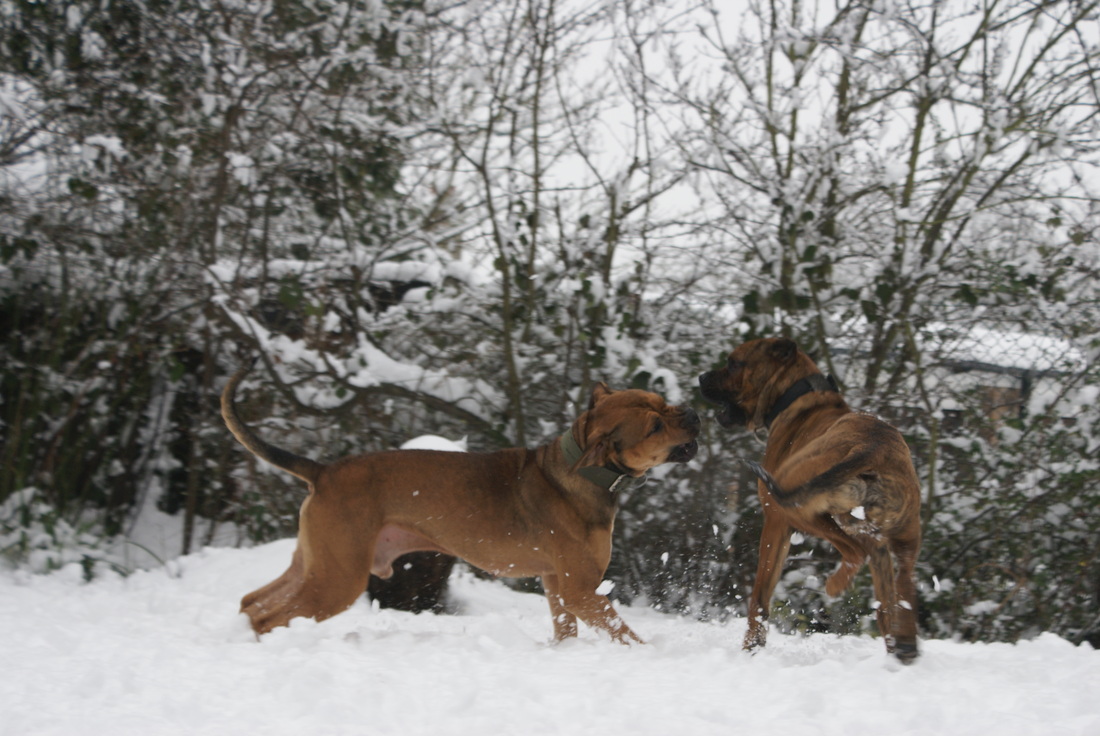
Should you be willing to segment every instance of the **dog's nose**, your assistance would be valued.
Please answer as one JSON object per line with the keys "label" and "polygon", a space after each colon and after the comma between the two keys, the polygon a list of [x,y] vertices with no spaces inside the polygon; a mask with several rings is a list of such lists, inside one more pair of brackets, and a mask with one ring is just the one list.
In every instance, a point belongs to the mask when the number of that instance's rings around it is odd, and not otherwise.
{"label": "dog's nose", "polygon": [[682,425],[685,430],[693,432],[698,432],[701,426],[701,421],[696,411],[690,407],[683,407],[683,412]]}
{"label": "dog's nose", "polygon": [[713,392],[713,388],[716,378],[716,371],[712,371],[699,375],[698,381],[700,392],[704,399],[707,399],[709,394]]}

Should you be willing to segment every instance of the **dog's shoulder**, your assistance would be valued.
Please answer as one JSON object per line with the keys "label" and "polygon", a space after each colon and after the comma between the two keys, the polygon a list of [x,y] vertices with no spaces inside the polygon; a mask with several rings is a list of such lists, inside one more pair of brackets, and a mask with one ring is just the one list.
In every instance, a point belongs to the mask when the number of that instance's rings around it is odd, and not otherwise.
{"label": "dog's shoulder", "polygon": [[568,517],[574,523],[580,523],[584,529],[610,529],[618,509],[618,492],[607,490],[588,480],[567,464],[560,451],[551,444],[537,449],[528,459],[539,478],[525,487],[524,492],[533,515],[546,522],[553,517]]}

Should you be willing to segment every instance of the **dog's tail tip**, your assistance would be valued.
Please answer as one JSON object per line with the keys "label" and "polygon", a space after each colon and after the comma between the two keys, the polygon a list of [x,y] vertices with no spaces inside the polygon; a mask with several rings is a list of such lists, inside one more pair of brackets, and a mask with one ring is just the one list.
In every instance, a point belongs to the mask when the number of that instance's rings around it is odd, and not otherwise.
{"label": "dog's tail tip", "polygon": [[237,369],[229,377],[222,391],[222,405],[223,413],[231,408],[233,396],[235,395],[238,386],[251,371],[255,366],[259,358],[258,354],[242,361]]}
{"label": "dog's tail tip", "polygon": [[260,353],[255,353],[244,357],[241,361],[237,369],[234,374],[238,376],[243,376],[250,372],[254,369],[260,358]]}

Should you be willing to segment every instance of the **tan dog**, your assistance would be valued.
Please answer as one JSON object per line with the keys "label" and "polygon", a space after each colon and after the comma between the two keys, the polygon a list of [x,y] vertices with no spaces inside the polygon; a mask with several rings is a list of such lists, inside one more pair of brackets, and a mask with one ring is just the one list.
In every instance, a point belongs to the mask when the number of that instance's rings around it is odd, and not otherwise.
{"label": "tan dog", "polygon": [[621,643],[640,642],[603,595],[596,594],[610,559],[613,527],[620,483],[665,462],[686,462],[694,456],[700,421],[693,409],[667,405],[659,395],[639,390],[611,391],[601,382],[592,392],[589,407],[561,438],[533,450],[517,448],[482,454],[419,450],[400,450],[366,454],[322,464],[267,444],[241,422],[234,405],[234,395],[244,371],[231,378],[222,394],[222,415],[235,437],[256,456],[308,482],[310,491],[301,508],[297,547],[288,570],[276,580],[244,597],[241,606],[259,635],[300,616],[322,620],[345,610],[365,591],[370,573],[388,579],[394,559],[411,551],[437,551],[455,555],[492,574],[510,577],[540,576],[549,602],[556,640],[577,635],[577,618]]}
{"label": "tan dog", "polygon": [[747,463],[760,478],[758,490],[764,514],[758,568],[748,608],[749,621],[743,647],[749,650],[764,646],[770,602],[795,530],[829,540],[841,554],[842,562],[826,583],[826,593],[834,597],[846,589],[863,562],[869,560],[878,605],[877,620],[888,651],[906,664],[918,657],[914,566],[920,548],[920,489],[907,444],[896,429],[871,415],[850,410],[831,378],[824,377],[812,360],[791,341],[782,338],[748,341],[729,354],[726,368],[700,375],[702,397],[723,407],[715,417],[723,427],[767,428],[768,437],[763,464]]}

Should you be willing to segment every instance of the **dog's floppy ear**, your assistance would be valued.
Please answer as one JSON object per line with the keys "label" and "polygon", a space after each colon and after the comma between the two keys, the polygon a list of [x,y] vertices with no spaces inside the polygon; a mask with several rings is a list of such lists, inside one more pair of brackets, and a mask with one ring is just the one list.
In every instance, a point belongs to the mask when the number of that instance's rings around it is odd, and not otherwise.
{"label": "dog's floppy ear", "polygon": [[769,353],[776,361],[786,363],[793,359],[798,351],[797,344],[792,340],[785,338],[778,338],[773,342],[769,348]]}
{"label": "dog's floppy ear", "polygon": [[589,410],[593,409],[598,403],[612,393],[612,391],[605,382],[601,381],[594,384],[590,397],[590,401],[588,407]]}

